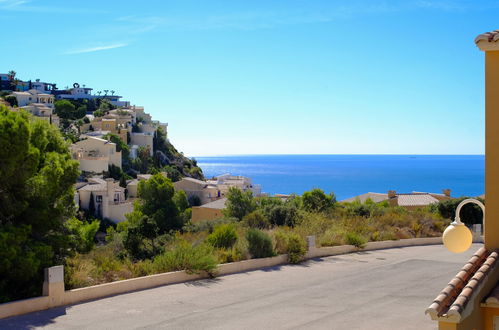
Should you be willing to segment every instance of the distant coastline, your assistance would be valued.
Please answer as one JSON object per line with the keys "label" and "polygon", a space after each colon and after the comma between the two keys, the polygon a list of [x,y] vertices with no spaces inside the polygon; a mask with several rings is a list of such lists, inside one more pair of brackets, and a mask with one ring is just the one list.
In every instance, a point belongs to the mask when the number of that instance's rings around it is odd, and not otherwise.
{"label": "distant coastline", "polygon": [[272,194],[281,193],[286,194],[295,193],[300,194],[313,188],[320,188],[327,192],[334,192],[339,200],[368,192],[379,192],[384,193],[391,189],[401,192],[423,191],[438,192],[447,188],[452,190],[452,196],[477,196],[484,193],[485,155],[362,155],[241,155],[203,156],[195,157],[207,178],[225,173],[248,176],[257,184],[262,184],[262,191]]}

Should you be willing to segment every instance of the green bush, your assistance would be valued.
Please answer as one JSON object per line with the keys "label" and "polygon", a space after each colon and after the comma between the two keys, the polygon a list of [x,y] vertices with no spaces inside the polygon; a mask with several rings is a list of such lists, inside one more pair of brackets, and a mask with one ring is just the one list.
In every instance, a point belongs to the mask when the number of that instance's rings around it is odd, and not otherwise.
{"label": "green bush", "polygon": [[184,270],[188,273],[193,273],[197,274],[203,271],[207,273],[211,276],[215,276],[217,265],[217,260],[212,246],[205,244],[193,246],[186,241],[179,240],[172,249],[167,251],[162,254],[155,257],[153,261],[153,267],[156,272],[166,272]]}
{"label": "green bush", "polygon": [[294,264],[299,263],[305,254],[307,250],[306,243],[304,239],[302,237],[295,233],[291,233],[288,235],[287,244],[287,249],[289,262]]}
{"label": "green bush", "polygon": [[250,213],[243,217],[243,222],[245,223],[251,228],[266,229],[270,227],[270,223],[268,219],[258,210],[255,211]]}
{"label": "green bush", "polygon": [[276,249],[280,254],[288,254],[288,259],[290,263],[296,263],[300,262],[302,258],[305,254],[307,250],[306,243],[304,239],[298,234],[293,232],[286,232],[281,230],[274,232],[274,236]]}
{"label": "green bush", "polygon": [[261,258],[270,257],[275,255],[272,245],[272,241],[269,235],[257,229],[251,229],[247,230],[246,238],[248,242],[248,249],[253,258]]}
{"label": "green bush", "polygon": [[288,247],[287,240],[287,233],[281,230],[276,230],[273,234],[275,242],[275,250],[280,254],[286,254],[287,252],[287,245]]}
{"label": "green bush", "polygon": [[222,224],[215,228],[213,232],[207,238],[207,242],[216,248],[229,249],[236,243],[237,239],[237,235],[234,224]]}
{"label": "green bush", "polygon": [[367,242],[367,240],[363,237],[357,233],[353,232],[348,232],[345,237],[347,244],[352,245],[353,245],[359,248],[363,248]]}
{"label": "green bush", "polygon": [[265,207],[265,212],[271,224],[277,226],[287,226],[294,227],[297,223],[299,218],[298,210],[294,205],[290,204],[284,204],[282,205],[273,205]]}

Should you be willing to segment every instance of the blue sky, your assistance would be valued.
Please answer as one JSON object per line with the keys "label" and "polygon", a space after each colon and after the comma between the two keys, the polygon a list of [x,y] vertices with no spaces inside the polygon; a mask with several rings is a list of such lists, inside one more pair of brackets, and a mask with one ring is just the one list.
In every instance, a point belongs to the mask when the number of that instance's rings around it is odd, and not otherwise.
{"label": "blue sky", "polygon": [[178,149],[189,155],[254,154],[482,154],[484,150],[484,85],[483,55],[472,42],[477,34],[498,28],[499,1],[417,0],[395,1],[362,0],[212,1],[98,1],[0,0],[0,19],[2,27],[0,72],[17,71],[19,78],[55,82],[61,87],[78,82],[98,90],[111,89],[137,105],[142,105],[157,119],[169,123],[169,136]]}

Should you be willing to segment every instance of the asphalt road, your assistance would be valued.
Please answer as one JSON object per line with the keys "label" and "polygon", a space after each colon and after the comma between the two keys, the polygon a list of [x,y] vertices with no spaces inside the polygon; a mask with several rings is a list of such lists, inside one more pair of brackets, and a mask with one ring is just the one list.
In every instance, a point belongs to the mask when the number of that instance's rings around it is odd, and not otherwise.
{"label": "asphalt road", "polygon": [[112,297],[7,319],[0,320],[0,329],[31,329],[36,328],[61,329],[277,329],[436,329],[436,323],[424,315],[424,311],[438,293],[482,244],[474,244],[468,252],[457,255],[446,251],[443,246],[410,247],[357,253],[313,260],[300,265],[289,265],[182,284],[171,285]]}

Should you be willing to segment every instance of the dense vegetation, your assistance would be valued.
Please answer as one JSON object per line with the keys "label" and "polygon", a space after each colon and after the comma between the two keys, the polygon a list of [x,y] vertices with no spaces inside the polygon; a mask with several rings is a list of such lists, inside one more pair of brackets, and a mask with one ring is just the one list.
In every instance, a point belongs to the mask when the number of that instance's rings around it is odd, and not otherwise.
{"label": "dense vegetation", "polygon": [[375,203],[369,200],[364,203],[338,203],[333,194],[326,194],[318,188],[287,200],[268,197],[254,197],[249,193],[234,188],[229,191],[224,218],[217,220],[193,224],[189,222],[190,212],[185,195],[173,192],[170,180],[156,174],[153,179],[139,187],[140,205],[129,217],[127,222],[119,224],[117,228],[108,230],[107,244],[97,247],[88,254],[79,254],[68,259],[68,286],[80,287],[166,271],[184,269],[190,272],[205,272],[211,275],[216,275],[216,264],[277,255],[287,253],[290,262],[299,263],[306,251],[305,236],[315,235],[318,246],[331,246],[349,244],[362,248],[368,241],[395,240],[406,238],[439,236],[450,221],[439,214],[440,205],[411,211],[400,207],[393,207],[386,203]]}
{"label": "dense vegetation", "polygon": [[66,257],[77,251],[87,251],[93,247],[93,237],[96,231],[95,225],[75,219],[75,209],[73,200],[74,192],[73,184],[78,176],[78,163],[72,160],[66,143],[57,130],[45,121],[31,120],[26,112],[14,112],[0,105],[0,188],[0,267],[0,302],[19,298],[40,295],[43,278],[43,268],[63,263]]}

